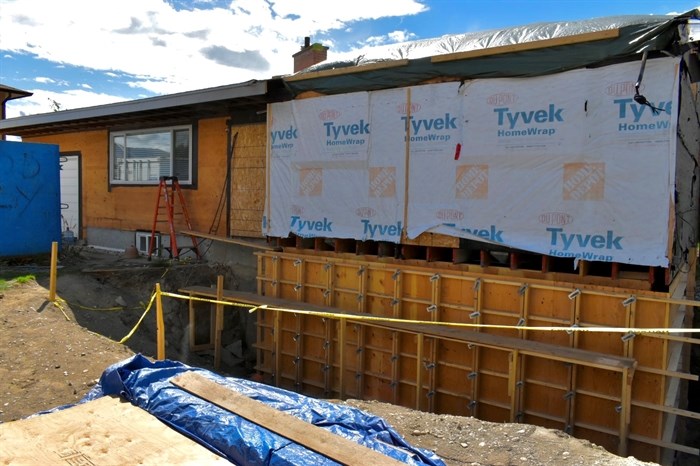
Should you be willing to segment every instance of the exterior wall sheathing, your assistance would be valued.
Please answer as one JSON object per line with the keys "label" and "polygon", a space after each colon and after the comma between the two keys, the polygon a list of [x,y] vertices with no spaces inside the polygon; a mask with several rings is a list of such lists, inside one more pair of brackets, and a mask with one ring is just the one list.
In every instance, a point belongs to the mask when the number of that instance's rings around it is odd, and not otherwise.
{"label": "exterior wall sheathing", "polygon": [[[518,326],[642,327],[663,328],[682,325],[685,306],[669,303],[672,297],[682,297],[685,276],[677,276],[668,293],[528,278],[515,272],[463,269],[428,262],[422,266],[365,256],[287,249],[283,252],[258,253],[258,294],[328,307],[329,311],[338,310],[415,321],[502,325],[516,328],[476,328],[454,327],[449,331],[422,332],[390,328],[375,321],[342,319],[267,310],[258,310],[257,368],[270,383],[314,396],[371,399],[431,412],[473,416],[493,422],[524,422],[563,430],[617,453],[655,461],[660,458],[667,382],[675,377],[689,378],[672,365],[671,348],[684,339],[661,333],[631,336],[617,333],[518,330]],[[556,349],[569,347],[597,353],[597,361],[562,357]],[[634,358],[638,365],[627,373],[605,364],[605,358]],[[468,332],[481,332],[496,337],[495,343],[468,342]],[[509,338],[536,342],[536,349],[524,351],[507,344]]]}

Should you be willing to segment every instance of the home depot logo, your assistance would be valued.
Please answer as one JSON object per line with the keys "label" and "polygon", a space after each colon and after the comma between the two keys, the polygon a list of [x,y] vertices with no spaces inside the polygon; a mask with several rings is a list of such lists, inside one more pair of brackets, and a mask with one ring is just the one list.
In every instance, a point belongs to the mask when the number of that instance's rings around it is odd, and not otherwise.
{"label": "home depot logo", "polygon": [[396,167],[369,167],[369,193],[370,197],[378,198],[383,197],[396,197]]}
{"label": "home depot logo", "polygon": [[488,199],[488,165],[463,165],[457,166],[456,172],[455,191],[455,197],[458,199]]}
{"label": "home depot logo", "polygon": [[319,196],[322,194],[323,180],[323,169],[300,169],[299,172],[300,188],[299,193],[302,196]]}
{"label": "home depot logo", "polygon": [[602,200],[604,197],[605,173],[605,163],[570,163],[564,165],[563,182],[563,200]]}

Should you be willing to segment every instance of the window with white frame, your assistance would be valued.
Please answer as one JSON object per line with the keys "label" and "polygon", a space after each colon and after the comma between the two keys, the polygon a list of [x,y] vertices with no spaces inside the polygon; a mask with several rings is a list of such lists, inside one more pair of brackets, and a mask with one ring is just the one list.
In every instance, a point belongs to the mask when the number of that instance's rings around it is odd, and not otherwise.
{"label": "window with white frame", "polygon": [[177,176],[180,184],[192,184],[192,126],[176,126],[172,127],[110,132],[110,184],[158,184],[160,176]]}

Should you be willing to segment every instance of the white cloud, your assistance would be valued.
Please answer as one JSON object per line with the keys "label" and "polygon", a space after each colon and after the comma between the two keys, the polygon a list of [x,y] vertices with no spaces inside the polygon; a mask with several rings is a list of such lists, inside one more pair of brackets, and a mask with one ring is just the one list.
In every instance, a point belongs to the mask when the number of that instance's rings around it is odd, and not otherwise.
{"label": "white cloud", "polygon": [[45,83],[43,84],[50,83],[55,83],[56,81],[48,77],[36,77],[34,80],[39,83]]}
{"label": "white cloud", "polygon": [[139,77],[129,85],[161,94],[178,92],[292,73],[292,54],[299,50],[303,37],[344,30],[357,21],[416,14],[428,8],[418,0],[396,0],[390,1],[362,0],[239,0],[231,1],[230,8],[193,9],[207,2],[191,2],[188,9],[178,11],[164,0],[123,0],[117,1],[71,0],[44,2],[38,9],[33,0],[3,0],[0,22],[0,47],[8,52],[29,54],[56,64],[72,65],[109,73],[117,79],[121,73]]}

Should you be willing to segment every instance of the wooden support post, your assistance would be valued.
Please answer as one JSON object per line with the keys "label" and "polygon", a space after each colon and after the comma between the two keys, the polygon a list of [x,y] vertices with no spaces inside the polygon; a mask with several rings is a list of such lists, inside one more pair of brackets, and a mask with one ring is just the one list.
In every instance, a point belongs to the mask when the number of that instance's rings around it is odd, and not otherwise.
{"label": "wooden support post", "polygon": [[[214,328],[215,326],[214,351],[214,367],[217,371],[220,367],[221,361],[222,343],[223,321],[224,321],[223,314],[224,309],[222,303],[217,303],[215,306],[216,311]],[[224,279],[223,275],[217,275],[217,286],[216,297],[217,301],[222,301],[224,296]]]}
{"label": "wooden support post", "polygon": [[295,344],[295,358],[294,362],[295,368],[295,390],[302,392],[304,356],[302,353],[304,334],[303,322],[304,318],[302,315],[294,314],[295,320],[295,334],[294,338]]}
{"label": "wooden support post", "polygon": [[421,411],[421,406],[423,378],[423,371],[424,367],[423,363],[424,343],[424,336],[421,332],[416,335],[417,342],[416,345],[416,379],[415,394],[416,400],[415,405],[415,409]]}
{"label": "wooden support post", "polygon": [[282,359],[281,350],[281,325],[282,311],[274,311],[273,324],[273,350],[274,366],[273,378],[275,386],[279,387],[281,378],[281,357]]}
{"label": "wooden support post", "polygon": [[156,283],[155,289],[156,297],[156,314],[157,336],[157,360],[165,360],[165,327],[164,322],[162,300],[160,283]]}
{"label": "wooden support post", "polygon": [[620,264],[616,262],[613,262],[611,265],[611,279],[616,280],[619,278],[619,266]]}
{"label": "wooden support post", "polygon": [[[399,387],[400,373],[399,369],[400,365],[400,350],[401,332],[394,331],[392,334],[392,371],[391,375],[392,381],[392,404],[399,404]],[[393,288],[392,317],[397,318],[401,318],[402,310],[402,274],[400,269],[396,269],[392,276],[394,284]]]}
{"label": "wooden support post", "polygon": [[325,318],[323,319],[324,327],[324,364],[323,370],[324,392],[324,396],[327,397],[331,394],[332,388],[332,384],[331,371],[333,359],[333,352],[332,343],[333,339],[332,332],[333,332],[334,320]]}
{"label": "wooden support post", "polygon": [[[428,412],[435,412],[435,406],[436,382],[438,374],[438,353],[439,339],[431,339],[431,343],[429,355],[429,363],[431,368],[429,374],[429,385]],[[440,321],[441,285],[441,276],[437,273],[430,277],[431,289],[431,305],[429,306],[430,312],[430,320],[434,322]]]}
{"label": "wooden support post", "polygon": [[[480,346],[475,346],[473,350],[473,355],[472,366],[475,377],[472,381],[472,402],[475,403],[471,411],[471,415],[474,417],[478,417],[479,405],[478,406],[479,394],[479,376],[478,376],[480,365]],[[481,310],[483,299],[482,300],[483,292],[483,284],[481,279],[477,279],[474,283],[474,312],[479,313],[473,323],[479,324],[482,323]],[[479,332],[479,327],[474,331]]]}
{"label": "wooden support post", "polygon": [[623,457],[627,456],[629,429],[631,418],[632,381],[634,373],[634,368],[624,368],[622,372],[621,395],[621,405],[619,417],[619,436],[618,455]]}
{"label": "wooden support post", "polygon": [[303,302],[305,301],[305,261],[300,258],[296,258],[293,263],[296,269],[296,283],[294,289],[296,295],[295,299],[298,301]]}
{"label": "wooden support post", "polygon": [[367,269],[365,265],[360,265],[357,272],[358,276],[358,300],[357,311],[362,313],[366,312],[367,294],[367,278],[369,274]]}
{"label": "wooden support post", "polygon": [[256,279],[257,289],[257,294],[264,295],[264,278],[265,274],[264,265],[264,261],[263,256],[257,254],[257,275]]}
{"label": "wooden support post", "polygon": [[355,375],[356,381],[356,392],[358,396],[358,399],[364,399],[364,385],[365,363],[365,354],[364,356],[365,349],[364,345],[365,339],[365,326],[359,324],[355,324],[357,329],[357,351],[356,355],[357,359],[356,365],[357,371]]}
{"label": "wooden support post", "polygon": [[486,267],[490,266],[491,261],[491,257],[488,251],[482,250],[479,251],[480,257],[480,266],[482,267]]}
{"label": "wooden support post", "polygon": [[391,368],[391,380],[392,404],[399,404],[399,369],[400,347],[400,332],[396,331],[392,331],[391,335],[392,337],[392,345]]}
{"label": "wooden support post", "polygon": [[584,260],[580,260],[578,264],[579,274],[580,277],[584,277],[588,275],[589,273],[589,267],[590,263],[589,262]]}
{"label": "wooden support post", "polygon": [[345,398],[345,370],[346,348],[346,319],[342,317],[338,319],[338,355],[339,371],[338,375],[339,387],[339,397],[341,400]]}
{"label": "wooden support post", "polygon": [[518,407],[518,396],[516,386],[518,379],[518,368],[519,350],[514,350],[509,353],[508,391],[508,395],[510,398],[510,423],[516,422]]}
{"label": "wooden support post", "polygon": [[273,279],[272,277],[273,296],[279,298],[281,294],[280,273],[280,257],[275,255],[271,258],[273,266],[272,275]]}
{"label": "wooden support post", "polygon": [[544,273],[548,273],[550,270],[550,263],[551,261],[550,256],[544,255],[542,255],[541,262],[541,272]]}
{"label": "wooden support post", "polygon": [[335,266],[333,262],[327,262],[323,267],[326,272],[326,289],[324,292],[324,303],[328,306],[333,307],[335,298]]}
{"label": "wooden support post", "polygon": [[[520,320],[517,325],[527,326],[529,317],[529,304],[530,288],[527,284],[523,283],[519,289],[520,301]],[[520,330],[519,333],[520,338],[524,339],[528,339],[528,334],[526,330]]]}
{"label": "wooden support post", "polygon": [[[576,414],[575,409],[577,381],[578,372],[576,364],[567,363],[569,371],[567,398],[567,410],[565,431],[573,436],[573,431],[575,424],[575,418]],[[581,299],[582,293],[575,289],[572,306],[572,312],[570,321],[572,326],[580,326]],[[579,333],[575,331],[571,333],[570,340],[571,347],[578,348],[579,344]]]}
{"label": "wooden support post", "polygon": [[512,252],[509,254],[510,264],[510,269],[513,270],[517,270],[519,267],[519,254],[516,252]]}
{"label": "wooden support post", "polygon": [[57,272],[58,250],[58,243],[54,241],[51,246],[50,271],[49,299],[52,303],[56,301],[56,294]]}
{"label": "wooden support post", "polygon": [[[625,317],[625,326],[628,328],[632,328],[636,327],[635,320],[636,322],[636,301],[633,301],[632,303],[625,307],[626,316]],[[634,338],[624,338],[623,341],[623,356],[633,358],[634,352]]]}

